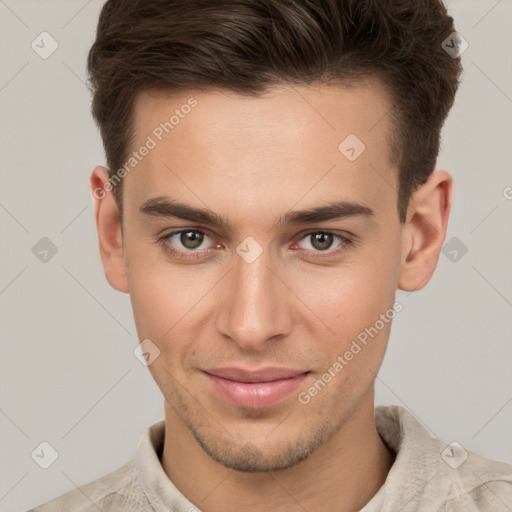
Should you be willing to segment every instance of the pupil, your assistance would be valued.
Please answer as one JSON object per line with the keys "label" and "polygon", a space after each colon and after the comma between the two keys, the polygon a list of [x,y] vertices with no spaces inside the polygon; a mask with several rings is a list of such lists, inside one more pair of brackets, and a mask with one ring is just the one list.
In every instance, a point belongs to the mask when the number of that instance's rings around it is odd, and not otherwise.
{"label": "pupil", "polygon": [[190,249],[194,249],[200,246],[203,240],[203,234],[192,231],[187,232],[182,232],[180,238],[181,243],[186,247]]}
{"label": "pupil", "polygon": [[328,249],[332,244],[332,236],[334,235],[327,233],[318,233],[314,235],[312,246],[313,245],[316,249],[323,250]]}

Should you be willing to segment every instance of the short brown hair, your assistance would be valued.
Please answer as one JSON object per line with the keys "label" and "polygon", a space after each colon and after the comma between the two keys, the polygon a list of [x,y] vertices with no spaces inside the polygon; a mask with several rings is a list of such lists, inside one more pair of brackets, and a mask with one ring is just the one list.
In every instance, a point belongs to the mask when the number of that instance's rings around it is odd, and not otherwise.
{"label": "short brown hair", "polygon": [[[398,209],[400,220],[404,222],[411,195],[433,173],[440,147],[441,129],[454,101],[462,70],[460,56],[451,57],[441,45],[455,30],[453,22],[441,0],[108,0],[101,11],[95,40],[88,57],[89,82],[93,93],[92,113],[99,126],[111,175],[124,165],[133,136],[133,106],[138,93],[147,90],[206,90],[223,89],[256,96],[273,85],[288,84],[352,84],[368,78],[379,78],[387,87],[393,103],[390,142],[392,161],[399,171]],[[122,188],[120,184],[113,190],[122,216]]]}

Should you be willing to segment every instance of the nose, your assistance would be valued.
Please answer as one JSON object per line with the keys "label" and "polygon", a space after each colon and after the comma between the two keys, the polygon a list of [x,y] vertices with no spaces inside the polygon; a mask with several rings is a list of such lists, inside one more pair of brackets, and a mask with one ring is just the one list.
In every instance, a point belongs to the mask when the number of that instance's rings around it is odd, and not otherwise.
{"label": "nose", "polygon": [[249,263],[236,254],[234,258],[234,268],[226,277],[226,281],[217,311],[216,322],[216,328],[221,335],[230,339],[246,351],[260,351],[272,343],[284,338],[290,333],[292,324],[291,298],[292,292],[283,282],[282,273],[276,267],[267,251],[263,252],[254,262]]}

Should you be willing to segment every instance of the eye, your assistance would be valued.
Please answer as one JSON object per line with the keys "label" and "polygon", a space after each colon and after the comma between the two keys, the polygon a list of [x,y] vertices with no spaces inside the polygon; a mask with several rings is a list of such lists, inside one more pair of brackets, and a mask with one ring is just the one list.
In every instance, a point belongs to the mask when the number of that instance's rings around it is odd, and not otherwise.
{"label": "eye", "polygon": [[177,258],[185,259],[188,258],[199,258],[210,254],[213,249],[209,248],[205,242],[210,238],[205,231],[196,229],[184,228],[186,229],[175,230],[163,236],[157,240],[164,248],[167,252]]}
{"label": "eye", "polygon": [[[200,258],[209,258],[217,248],[222,248],[222,244],[217,244],[212,247],[212,243],[208,244],[208,240],[212,238],[204,230],[188,228],[175,230],[157,239],[157,242],[163,246],[166,252],[178,259],[185,259],[196,260]],[[353,244],[352,240],[340,234],[326,230],[317,230],[319,231],[310,232],[303,236],[296,245],[301,249],[307,253],[307,257],[314,258],[331,257],[340,253]]]}
{"label": "eye", "polygon": [[352,244],[352,240],[340,234],[329,231],[318,231],[314,232],[310,232],[303,237],[298,244],[299,248],[304,240],[308,242],[300,248],[313,252],[312,257],[321,257],[332,256],[339,253]]}
{"label": "eye", "polygon": [[185,230],[174,233],[169,239],[171,240],[175,237],[178,237],[176,241],[180,243],[186,249],[192,250],[200,248],[205,238],[206,234],[203,232],[195,230]]}

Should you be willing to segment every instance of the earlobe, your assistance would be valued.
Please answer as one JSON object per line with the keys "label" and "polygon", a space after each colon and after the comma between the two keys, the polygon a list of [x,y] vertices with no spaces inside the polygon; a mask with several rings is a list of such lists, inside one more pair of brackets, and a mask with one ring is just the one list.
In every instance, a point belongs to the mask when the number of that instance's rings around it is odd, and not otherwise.
{"label": "earlobe", "polygon": [[128,286],[124,256],[123,242],[119,210],[109,180],[108,170],[104,167],[98,166],[92,171],[90,182],[94,206],[94,212],[99,244],[100,254],[106,278],[110,285],[115,289],[121,292],[128,293]]}
{"label": "earlobe", "polygon": [[402,259],[398,284],[398,288],[405,291],[415,291],[424,287],[430,280],[434,272],[445,240],[452,200],[452,178],[446,171],[435,171],[429,178],[427,182],[416,190],[411,199],[405,224],[402,229]]}

